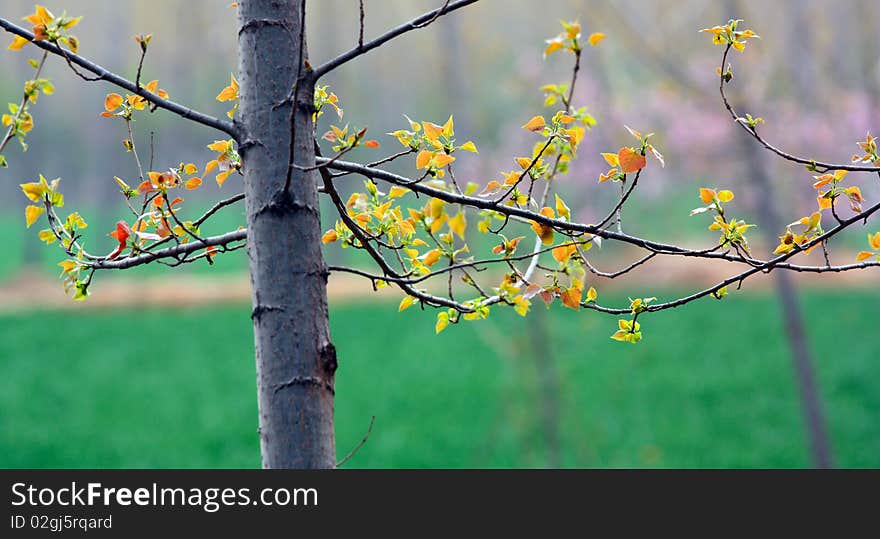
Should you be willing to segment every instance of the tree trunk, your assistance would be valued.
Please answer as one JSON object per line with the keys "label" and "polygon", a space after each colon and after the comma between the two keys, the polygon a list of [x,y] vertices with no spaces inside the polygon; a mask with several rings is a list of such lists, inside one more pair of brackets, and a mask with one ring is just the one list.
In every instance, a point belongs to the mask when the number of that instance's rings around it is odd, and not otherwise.
{"label": "tree trunk", "polygon": [[[326,289],[327,270],[323,260],[315,171],[302,171],[314,165],[313,119],[313,80],[302,66],[308,56],[304,36],[303,2],[293,0],[246,1],[239,4],[239,57],[241,134],[239,147],[242,154],[247,211],[248,240],[247,247],[250,265],[262,463],[265,468],[332,468],[335,464],[335,446],[333,422],[334,373],[338,362],[329,334]],[[299,74],[307,75],[299,80],[292,102],[287,98]],[[291,159],[299,168],[287,167]]]}
{"label": "tree trunk", "polygon": [[[814,371],[812,355],[807,338],[803,316],[799,305],[797,289],[789,274],[784,271],[774,272],[776,289],[782,316],[782,322],[785,327],[803,415],[808,437],[812,464],[816,468],[825,469],[834,468],[831,445],[825,422],[821,396]],[[774,191],[758,146],[744,134],[738,133],[737,138],[748,166],[747,178],[755,193],[759,193],[757,204],[760,225],[771,242],[776,238],[775,234],[782,232],[784,228],[775,203]]]}

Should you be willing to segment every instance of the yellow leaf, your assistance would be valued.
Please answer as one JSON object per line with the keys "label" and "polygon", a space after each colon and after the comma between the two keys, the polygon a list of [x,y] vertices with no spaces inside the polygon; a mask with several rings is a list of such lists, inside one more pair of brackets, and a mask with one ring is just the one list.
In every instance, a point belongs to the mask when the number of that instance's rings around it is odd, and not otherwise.
{"label": "yellow leaf", "polygon": [[522,128],[533,132],[540,132],[546,127],[546,123],[544,118],[540,115],[536,115],[523,125]]}
{"label": "yellow leaf", "polygon": [[517,295],[513,300],[515,304],[514,308],[515,312],[521,316],[525,317],[526,316],[531,303],[528,299],[526,299],[521,295]]}
{"label": "yellow leaf", "polygon": [[587,293],[586,300],[588,303],[592,302],[596,302],[597,298],[597,292],[595,288],[594,287],[590,287]]}
{"label": "yellow leaf", "polygon": [[411,129],[415,132],[421,131],[421,127],[419,123],[414,121],[404,114],[403,116],[404,116],[409,123],[411,127]]}
{"label": "yellow leaf", "polygon": [[453,117],[451,114],[447,121],[444,125],[442,129],[442,133],[445,137],[450,138],[454,135],[454,128]]}
{"label": "yellow leaf", "polygon": [[54,243],[57,239],[54,233],[51,229],[46,229],[39,232],[38,236],[40,240],[48,244]]}
{"label": "yellow leaf", "polygon": [[437,314],[437,321],[435,325],[435,329],[436,335],[440,333],[448,326],[449,322],[449,317],[447,312],[444,311]]}
{"label": "yellow leaf", "polygon": [[466,218],[464,212],[460,212],[453,218],[449,219],[448,224],[449,228],[451,232],[457,235],[464,241],[464,234],[466,227]]}
{"label": "yellow leaf", "polygon": [[54,19],[54,15],[43,6],[39,5],[36,5],[34,14],[25,18],[34,25],[46,25]]}
{"label": "yellow leaf", "polygon": [[474,142],[470,141],[468,141],[461,146],[460,145],[460,149],[466,151],[474,153],[478,153],[477,147],[475,146]]}
{"label": "yellow leaf", "polygon": [[645,167],[646,163],[646,158],[628,147],[623,147],[618,153],[618,158],[622,172],[625,174],[636,172]]}
{"label": "yellow leaf", "polygon": [[399,313],[407,309],[413,305],[415,301],[415,298],[411,296],[407,296],[399,303]]}
{"label": "yellow leaf", "polygon": [[322,244],[326,244],[334,242],[338,240],[338,235],[335,229],[331,229],[323,234],[322,239]]}
{"label": "yellow leaf", "polygon": [[619,165],[618,155],[613,153],[601,153],[602,157],[607,161],[608,165],[614,167]]}
{"label": "yellow leaf", "polygon": [[785,254],[793,250],[794,246],[793,244],[780,243],[775,249],[773,253],[776,254]]}
{"label": "yellow leaf", "polygon": [[436,168],[442,168],[453,162],[456,158],[448,154],[444,153],[437,153],[434,157],[433,161]]}
{"label": "yellow leaf", "polygon": [[576,251],[576,246],[572,244],[555,247],[552,251],[552,255],[554,259],[561,263],[567,262]]}
{"label": "yellow leaf", "polygon": [[28,40],[20,36],[15,35],[13,41],[8,47],[9,50],[15,50],[13,51],[21,50],[23,46],[29,42]]}
{"label": "yellow leaf", "polygon": [[531,159],[524,157],[519,157],[515,158],[515,160],[521,167],[524,170],[528,168],[532,163],[532,159]]}
{"label": "yellow leaf", "polygon": [[77,266],[77,262],[70,260],[65,260],[56,264],[63,269],[62,275],[66,274],[74,270]]}
{"label": "yellow leaf", "polygon": [[871,235],[870,233],[868,236],[868,240],[871,247],[875,250],[880,250],[880,231]]}
{"label": "yellow leaf", "polygon": [[716,196],[716,193],[714,189],[700,188],[700,198],[704,203],[709,204],[713,202]]}
{"label": "yellow leaf", "polygon": [[437,262],[440,259],[441,253],[438,249],[434,249],[425,254],[423,259],[423,263],[427,266],[431,266]]}
{"label": "yellow leaf", "polygon": [[719,201],[726,203],[732,201],[734,198],[734,193],[729,190],[720,190],[717,194]]}
{"label": "yellow leaf", "polygon": [[625,342],[630,341],[630,335],[629,331],[619,330],[612,335],[611,338],[618,341]]}
{"label": "yellow leaf", "polygon": [[437,125],[423,120],[422,124],[424,128],[425,136],[431,141],[437,141],[439,137],[443,132],[443,128]]}
{"label": "yellow leaf", "polygon": [[238,98],[238,94],[239,90],[238,84],[233,75],[231,78],[231,84],[223,89],[216,97],[215,99],[222,102],[234,100]]}
{"label": "yellow leaf", "polygon": [[392,204],[392,200],[390,200],[375,208],[373,212],[377,219],[383,219],[386,213]]}
{"label": "yellow leaf", "polygon": [[421,150],[417,155],[416,159],[416,163],[417,169],[421,169],[426,167],[434,156],[434,152],[431,152],[427,150]]}
{"label": "yellow leaf", "polygon": [[588,41],[591,46],[595,46],[600,42],[606,37],[604,33],[599,32],[595,32],[589,36]]}
{"label": "yellow leaf", "polygon": [[229,145],[227,141],[221,141],[216,141],[209,145],[207,145],[207,148],[217,152],[224,153],[226,152]]}
{"label": "yellow leaf", "polygon": [[580,142],[583,138],[585,133],[585,128],[578,126],[562,130],[569,137],[569,141],[573,148],[576,148]]}
{"label": "yellow leaf", "polygon": [[217,185],[221,187],[233,170],[231,169],[224,172],[221,172],[217,174],[215,180],[216,178]]}
{"label": "yellow leaf", "polygon": [[39,182],[33,182],[31,183],[20,184],[20,188],[21,187],[26,197],[30,200],[34,202],[39,202],[42,198],[45,191],[45,187]]}
{"label": "yellow leaf", "polygon": [[571,213],[570,209],[559,196],[558,194],[555,195],[556,205],[556,211],[559,216],[564,218],[569,221],[571,217]]}
{"label": "yellow leaf", "polygon": [[873,253],[866,251],[862,251],[860,252],[859,252],[856,258],[857,261],[863,261],[874,256],[874,253]]}
{"label": "yellow leaf", "polygon": [[26,223],[28,228],[45,212],[45,208],[38,206],[32,205],[28,205],[25,210]]}
{"label": "yellow leaf", "polygon": [[194,174],[197,172],[197,168],[195,164],[191,163],[188,163],[184,168],[184,172],[187,174]]}
{"label": "yellow leaf", "polygon": [[389,197],[393,199],[394,198],[398,198],[402,196],[408,192],[408,190],[402,187],[398,186],[393,186],[389,191]]}
{"label": "yellow leaf", "polygon": [[430,229],[431,233],[437,233],[440,229],[445,224],[448,219],[448,215],[444,213],[438,217],[434,218],[433,222],[431,224]]}
{"label": "yellow leaf", "polygon": [[[533,221],[531,227],[541,240],[543,245],[552,245],[554,240],[554,233],[553,228]],[[548,207],[544,207],[540,213],[546,217],[550,218],[554,218],[553,210]]]}

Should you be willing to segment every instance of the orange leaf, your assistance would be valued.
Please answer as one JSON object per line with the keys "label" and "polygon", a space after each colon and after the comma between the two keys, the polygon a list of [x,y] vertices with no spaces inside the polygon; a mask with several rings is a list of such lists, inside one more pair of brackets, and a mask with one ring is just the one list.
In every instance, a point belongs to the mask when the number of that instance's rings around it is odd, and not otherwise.
{"label": "orange leaf", "polygon": [[106,111],[110,112],[114,111],[122,105],[123,99],[121,95],[116,93],[111,93],[106,96],[104,104]]}
{"label": "orange leaf", "polygon": [[704,203],[709,204],[713,202],[716,196],[716,193],[714,189],[700,188],[700,198]]}
{"label": "orange leaf", "polygon": [[331,229],[325,233],[322,237],[322,243],[326,244],[334,242],[338,240],[338,235],[335,230]]}
{"label": "orange leaf", "polygon": [[559,39],[547,40],[548,44],[543,53],[544,57],[548,56],[554,52],[563,48],[562,40]]}
{"label": "orange leaf", "polygon": [[531,165],[533,160],[529,158],[523,157],[519,157],[515,158],[515,160],[520,166],[523,170],[528,169]]}
{"label": "orange leaf", "polygon": [[539,115],[536,115],[523,125],[522,128],[533,132],[537,132],[541,131],[546,127],[546,123],[543,117]]}
{"label": "orange leaf", "polygon": [[591,34],[588,39],[591,46],[595,46],[605,38],[605,34],[600,32],[596,32]]}
{"label": "orange leaf", "polygon": [[552,250],[552,255],[558,262],[563,263],[567,262],[576,251],[576,245],[570,244],[556,247]]}
{"label": "orange leaf", "polygon": [[116,225],[116,229],[108,235],[117,239],[119,243],[116,249],[108,255],[107,259],[115,259],[125,249],[127,241],[131,234],[131,230],[125,221],[118,221]]}
{"label": "orange leaf", "polygon": [[197,177],[193,177],[185,182],[185,188],[188,190],[193,190],[198,188],[202,183],[201,178]]}
{"label": "orange leaf", "polygon": [[618,158],[622,172],[626,174],[637,172],[646,166],[646,158],[633,150],[631,148],[625,147],[618,152]]}
{"label": "orange leaf", "polygon": [[424,264],[429,267],[433,265],[440,259],[441,253],[438,249],[434,249],[425,254],[423,261]]}
{"label": "orange leaf", "polygon": [[581,289],[573,287],[562,292],[561,297],[562,303],[567,307],[574,310],[579,310],[582,293]]}

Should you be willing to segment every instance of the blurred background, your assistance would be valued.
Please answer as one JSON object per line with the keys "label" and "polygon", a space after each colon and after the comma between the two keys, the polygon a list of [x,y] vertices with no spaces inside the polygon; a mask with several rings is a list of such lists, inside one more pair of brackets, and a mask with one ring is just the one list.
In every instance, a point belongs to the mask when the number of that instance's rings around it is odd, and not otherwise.
{"label": "blurred background", "polygon": [[[399,292],[373,293],[368,281],[333,275],[329,284],[332,333],[341,357],[337,380],[337,445],[340,458],[358,443],[375,415],[373,433],[347,467],[872,467],[880,465],[880,355],[873,339],[880,310],[877,271],[830,276],[768,276],[752,280],[720,302],[708,299],[643,319],[644,341],[637,346],[610,341],[615,319],[589,311],[576,314],[557,306],[524,319],[500,309],[489,320],[458,325],[434,337],[432,312],[397,312]],[[815,210],[811,173],[764,153],[731,122],[719,99],[715,72],[722,50],[697,30],[740,17],[762,37],[733,58],[734,80],[728,95],[741,112],[764,117],[763,135],[786,150],[828,161],[847,163],[867,131],[880,132],[880,13],[872,0],[797,0],[519,1],[483,0],[343,67],[325,80],[340,97],[346,122],[367,127],[383,148],[349,156],[355,161],[393,153],[398,143],[383,133],[406,127],[404,116],[441,123],[454,113],[457,138],[475,141],[481,153],[459,157],[457,177],[484,184],[529,151],[535,139],[518,127],[543,108],[542,84],[568,82],[573,58],[560,52],[542,61],[543,40],[560,33],[559,19],[580,19],[585,35],[601,30],[608,39],[585,51],[574,103],[587,106],[599,123],[587,136],[571,172],[556,184],[580,222],[596,222],[614,205],[618,192],[595,178],[607,168],[599,154],[633,142],[622,125],[656,134],[655,145],[666,155],[666,168],[651,167],[624,212],[626,232],[668,242],[704,248],[718,241],[705,216],[689,217],[701,186],[733,189],[735,216],[760,224],[752,237],[753,251],[765,257],[788,223]],[[114,239],[105,236],[126,212],[112,176],[136,183],[137,169],[122,147],[124,124],[98,116],[110,85],[80,81],[55,57],[45,70],[58,89],[31,108],[36,123],[24,154],[13,141],[5,152],[11,167],[0,170],[0,221],[4,250],[0,262],[0,467],[259,467],[254,371],[246,257],[242,251],[219,256],[213,266],[197,264],[173,270],[160,266],[97,276],[88,302],[66,299],[57,275],[61,251],[40,244],[36,227],[25,231],[20,183],[61,176],[67,211],[79,211],[89,223],[86,240],[95,252],[111,251]],[[236,14],[227,1],[47,1],[49,10],[86,16],[77,29],[81,54],[133,80],[139,51],[132,34],[153,33],[142,81],[158,79],[173,99],[219,117],[230,107],[213,99],[236,69]],[[669,299],[729,277],[732,267],[674,258],[640,268],[624,281],[591,280],[608,304],[643,295]],[[154,170],[213,158],[205,145],[222,136],[161,111],[138,115],[134,136],[143,156],[153,137]],[[357,44],[357,0],[309,2],[309,53],[315,65]],[[442,4],[440,0],[366,0],[366,39]],[[0,97],[16,103],[36,48],[0,53]],[[241,178],[233,175],[221,189],[210,178],[199,191],[187,194],[185,213],[195,216],[220,198],[241,191]],[[830,246],[833,263],[851,263],[875,225],[849,231]],[[639,256],[625,247],[607,243],[593,261],[608,272]],[[205,235],[244,225],[244,206],[229,207],[201,229]],[[34,10],[30,1],[3,0],[0,15],[15,21]],[[325,252],[330,263],[362,264],[358,257],[331,244]],[[870,203],[880,197],[876,180],[850,176]],[[411,161],[391,168],[411,174]]]}

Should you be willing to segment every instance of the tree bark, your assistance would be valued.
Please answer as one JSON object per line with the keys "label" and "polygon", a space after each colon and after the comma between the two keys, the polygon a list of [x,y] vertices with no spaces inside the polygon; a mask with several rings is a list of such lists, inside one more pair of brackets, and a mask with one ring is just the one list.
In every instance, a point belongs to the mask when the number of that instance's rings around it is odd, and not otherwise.
{"label": "tree bark", "polygon": [[[266,468],[330,468],[335,466],[333,415],[336,354],[329,335],[326,289],[327,270],[322,257],[319,210],[315,171],[304,171],[315,164],[312,119],[314,82],[305,65],[307,54],[303,13],[305,2],[291,0],[239,2],[240,151],[242,155],[247,210],[248,246],[252,294],[262,466]],[[287,99],[300,74],[292,100]]]}

